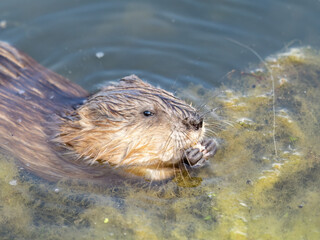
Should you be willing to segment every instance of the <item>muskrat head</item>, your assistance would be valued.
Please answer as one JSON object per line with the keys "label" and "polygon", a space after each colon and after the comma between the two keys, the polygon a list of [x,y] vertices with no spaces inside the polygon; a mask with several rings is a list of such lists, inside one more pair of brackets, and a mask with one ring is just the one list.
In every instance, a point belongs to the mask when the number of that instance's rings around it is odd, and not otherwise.
{"label": "muskrat head", "polygon": [[61,127],[60,140],[81,159],[94,163],[107,163],[116,167],[122,167],[135,174],[143,176],[149,179],[164,179],[170,177],[181,162],[187,149],[191,148],[200,142],[204,134],[204,125],[202,117],[197,113],[195,109],[165,90],[154,87],[144,82],[135,75],[131,75],[120,80],[118,84],[105,87],[97,93],[91,96],[87,101],[68,117],[64,119]]}

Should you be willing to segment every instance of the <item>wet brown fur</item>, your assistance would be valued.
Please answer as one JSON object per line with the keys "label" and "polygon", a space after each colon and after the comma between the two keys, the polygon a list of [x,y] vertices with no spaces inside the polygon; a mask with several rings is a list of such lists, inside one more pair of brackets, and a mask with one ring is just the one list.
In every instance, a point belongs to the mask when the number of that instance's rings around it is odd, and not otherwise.
{"label": "wet brown fur", "polygon": [[[95,94],[91,96],[79,86],[41,66],[29,57],[7,44],[0,41],[0,147],[13,156],[26,168],[43,177],[50,180],[55,180],[66,177],[86,179],[108,177],[111,168],[103,168],[104,164],[153,180],[161,180],[173,176],[180,168],[184,150],[195,145],[201,140],[204,133],[204,127],[194,130],[194,123],[200,118],[195,109],[166,91],[152,86],[144,82],[134,75],[122,79],[120,83],[105,87]],[[87,98],[85,102],[73,110],[72,105],[80,103]],[[144,115],[144,111],[150,111],[154,114],[148,117]]]}

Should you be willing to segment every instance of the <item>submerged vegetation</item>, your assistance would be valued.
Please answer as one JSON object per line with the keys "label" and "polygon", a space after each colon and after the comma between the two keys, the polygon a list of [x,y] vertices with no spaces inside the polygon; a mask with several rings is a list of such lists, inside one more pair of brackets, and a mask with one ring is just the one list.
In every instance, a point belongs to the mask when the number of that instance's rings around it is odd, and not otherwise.
{"label": "submerged vegetation", "polygon": [[[194,103],[201,105],[206,98],[207,103],[204,110],[217,109],[209,116],[207,128],[215,131],[221,147],[207,166],[176,177],[173,181],[161,184],[136,184],[124,183],[120,186],[108,186],[62,181],[56,184],[43,181],[18,168],[12,159],[1,155],[0,168],[0,238],[69,239],[150,239],[320,239],[320,194],[318,188],[320,181],[320,151],[318,147],[320,140],[320,53],[310,48],[306,47],[290,49],[286,52],[269,57],[259,66],[254,66],[245,72],[233,71],[228,74],[222,87],[211,92],[196,85],[182,91],[181,96],[191,96]],[[233,123],[231,127],[217,122],[215,113]],[[271,71],[274,82],[274,92],[270,75]],[[275,118],[275,132],[273,123]]]}

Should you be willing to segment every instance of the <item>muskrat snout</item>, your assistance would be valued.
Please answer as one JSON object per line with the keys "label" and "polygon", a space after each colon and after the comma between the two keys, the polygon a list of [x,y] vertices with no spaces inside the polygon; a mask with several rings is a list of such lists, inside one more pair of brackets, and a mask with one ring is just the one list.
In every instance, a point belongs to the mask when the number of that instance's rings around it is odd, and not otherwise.
{"label": "muskrat snout", "polygon": [[203,126],[203,118],[197,115],[194,116],[185,118],[183,121],[183,124],[188,128],[186,129],[191,129],[191,128],[195,130],[198,130],[202,128]]}

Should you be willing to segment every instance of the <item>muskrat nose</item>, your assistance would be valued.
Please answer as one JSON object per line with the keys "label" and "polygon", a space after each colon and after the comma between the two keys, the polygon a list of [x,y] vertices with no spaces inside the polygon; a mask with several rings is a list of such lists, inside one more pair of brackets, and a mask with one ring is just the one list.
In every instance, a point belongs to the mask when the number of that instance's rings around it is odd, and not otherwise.
{"label": "muskrat nose", "polygon": [[198,116],[197,116],[190,118],[186,118],[183,122],[186,126],[187,128],[191,128],[191,126],[194,130],[198,130],[203,127],[203,118]]}
{"label": "muskrat nose", "polygon": [[197,130],[200,130],[198,129],[202,128],[203,124],[203,118],[199,118],[198,120],[193,123],[194,128]]}

